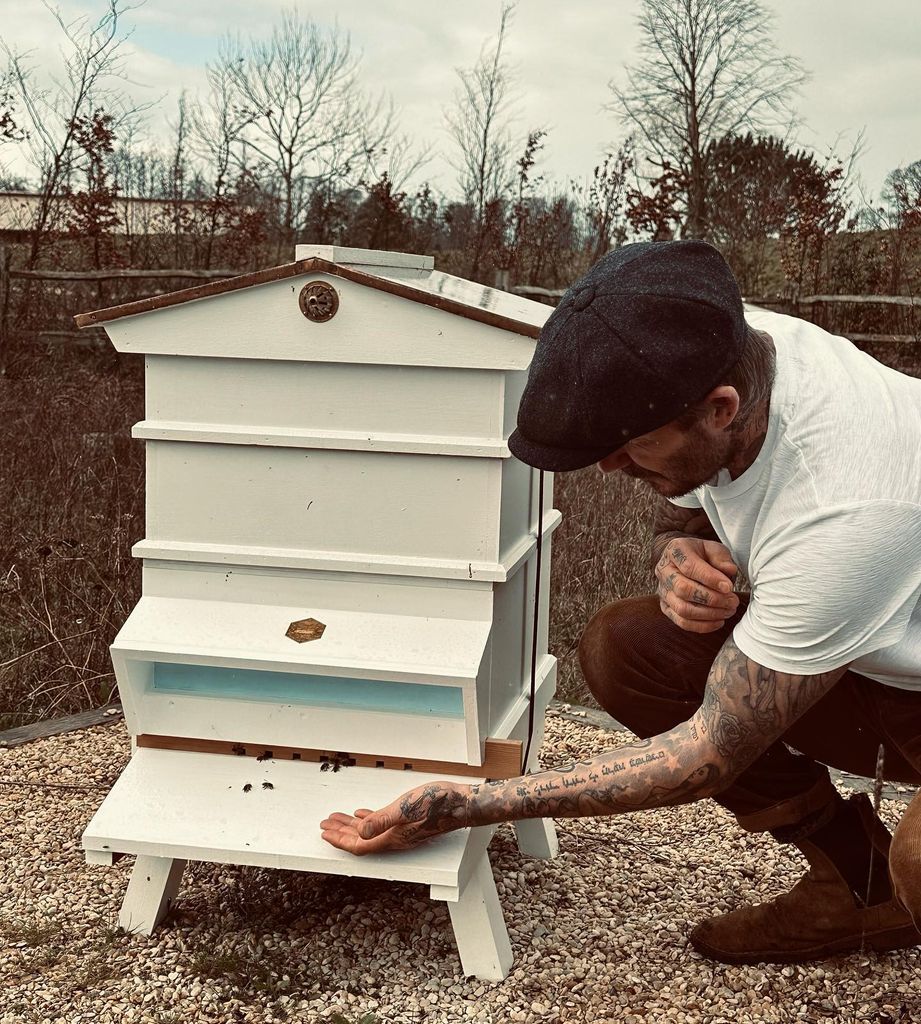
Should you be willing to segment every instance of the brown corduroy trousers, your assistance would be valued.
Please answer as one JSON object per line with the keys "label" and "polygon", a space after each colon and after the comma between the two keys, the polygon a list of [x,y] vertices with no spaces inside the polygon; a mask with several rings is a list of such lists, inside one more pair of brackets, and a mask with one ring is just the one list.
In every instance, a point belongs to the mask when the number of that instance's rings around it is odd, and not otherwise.
{"label": "brown corduroy trousers", "polygon": [[[804,714],[788,731],[716,799],[752,831],[790,825],[815,809],[816,794],[831,792],[826,764],[860,776],[874,777],[879,744],[885,747],[885,778],[899,782],[921,785],[921,692],[893,688],[848,671],[831,691]],[[585,680],[601,707],[643,739],[664,732],[691,717],[700,706],[709,671],[717,653],[746,609],[746,594],[737,612],[720,630],[707,634],[690,633],[673,624],[661,611],[656,596],[619,601],[604,607],[588,623],[579,646],[579,658]]]}

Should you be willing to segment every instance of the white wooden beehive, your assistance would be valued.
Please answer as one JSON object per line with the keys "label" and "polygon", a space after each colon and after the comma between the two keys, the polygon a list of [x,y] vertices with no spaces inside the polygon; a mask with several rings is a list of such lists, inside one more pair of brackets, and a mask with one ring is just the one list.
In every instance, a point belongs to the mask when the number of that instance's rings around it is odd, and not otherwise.
{"label": "white wooden beehive", "polygon": [[[111,648],[128,729],[137,742],[132,761],[83,835],[87,856],[104,862],[119,851],[157,860],[147,896],[134,871],[122,923],[150,931],[164,911],[187,858],[426,881],[441,898],[463,905],[464,887],[482,887],[488,829],[451,834],[409,854],[354,859],[322,842],[315,824],[330,811],[387,802],[424,778],[492,776],[493,741],[526,740],[533,668],[537,729],[529,761],[537,756],[543,713],[555,685],[555,661],[547,652],[550,535],[558,521],[548,475],[538,509],[538,474],[511,457],[507,445],[537,334],[549,307],[436,272],[431,257],[300,245],[294,264],[79,317],[80,326],[102,323],[119,352],[145,353],[146,415],[133,431],[147,451],[147,532],[133,552],[144,560],[142,596]],[[325,322],[307,318],[307,287],[339,305]],[[525,824],[523,847],[551,856],[551,831]],[[288,635],[293,622],[322,623],[321,636],[299,643]],[[499,949],[488,964],[467,972],[500,977],[511,957]],[[338,772],[322,772],[317,752],[358,762]],[[455,918],[465,970],[476,954],[465,943]],[[537,657],[532,667],[531,648],[537,594]],[[538,535],[542,542],[542,579],[536,580]],[[241,792],[251,775],[256,791]]]}

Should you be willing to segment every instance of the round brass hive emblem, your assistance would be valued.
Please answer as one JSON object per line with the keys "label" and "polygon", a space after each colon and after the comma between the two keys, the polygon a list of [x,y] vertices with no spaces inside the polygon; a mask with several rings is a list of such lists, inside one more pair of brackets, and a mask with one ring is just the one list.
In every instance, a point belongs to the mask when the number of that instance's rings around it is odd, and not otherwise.
{"label": "round brass hive emblem", "polygon": [[321,323],[330,320],[337,312],[339,305],[338,295],[334,288],[324,282],[312,282],[303,287],[299,296],[299,306],[304,316],[313,322]]}

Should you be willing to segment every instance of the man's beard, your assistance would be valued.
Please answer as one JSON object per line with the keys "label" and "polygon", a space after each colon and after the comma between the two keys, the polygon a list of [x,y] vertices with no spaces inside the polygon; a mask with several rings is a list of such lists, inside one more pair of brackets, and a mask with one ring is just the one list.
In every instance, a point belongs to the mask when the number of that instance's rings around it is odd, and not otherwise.
{"label": "man's beard", "polygon": [[680,497],[713,480],[721,468],[727,465],[730,453],[730,445],[715,447],[712,440],[697,427],[692,427],[687,432],[685,442],[680,450],[662,463],[658,472],[652,471],[632,463],[621,470],[627,475],[644,483],[659,494],[667,498]]}

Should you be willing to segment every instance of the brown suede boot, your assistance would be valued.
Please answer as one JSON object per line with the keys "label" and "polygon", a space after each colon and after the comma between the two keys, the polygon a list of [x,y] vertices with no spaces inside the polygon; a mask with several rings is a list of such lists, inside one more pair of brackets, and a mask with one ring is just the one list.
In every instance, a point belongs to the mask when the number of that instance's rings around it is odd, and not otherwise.
{"label": "brown suede boot", "polygon": [[901,903],[911,914],[916,924],[921,926],[921,791],[918,792],[904,813],[893,838],[890,856],[890,867],[893,886],[897,897]]}
{"label": "brown suede boot", "polygon": [[[724,963],[805,962],[862,949],[880,951],[909,947],[921,943],[921,933],[915,928],[911,916],[894,896],[865,907],[862,897],[856,895],[826,851],[807,838],[794,842],[807,859],[810,869],[790,892],[766,903],[748,907],[704,920],[693,929],[689,937],[694,948],[704,956]],[[858,810],[867,837],[871,839],[881,866],[887,862],[891,839],[887,830],[875,816],[868,798],[862,794],[850,799],[850,804]]]}

